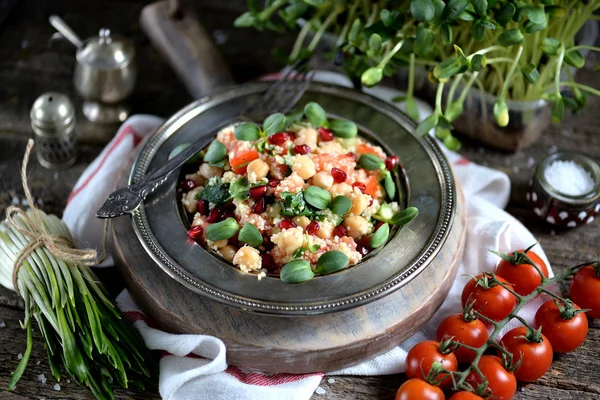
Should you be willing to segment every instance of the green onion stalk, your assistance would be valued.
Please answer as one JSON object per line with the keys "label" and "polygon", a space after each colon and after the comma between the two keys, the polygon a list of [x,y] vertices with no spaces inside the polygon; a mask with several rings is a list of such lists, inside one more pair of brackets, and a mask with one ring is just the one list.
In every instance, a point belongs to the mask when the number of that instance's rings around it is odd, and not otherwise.
{"label": "green onion stalk", "polygon": [[142,388],[152,383],[157,371],[155,362],[138,331],[122,317],[115,303],[89,267],[96,262],[95,251],[74,249],[68,227],[56,216],[47,214],[35,207],[26,180],[26,168],[33,141],[29,140],[21,172],[25,194],[32,210],[24,211],[14,206],[8,208],[6,220],[0,222],[0,285],[15,291],[24,299],[25,313],[21,327],[27,331],[26,349],[21,360],[13,374],[7,390],[13,390],[22,376],[27,365],[32,351],[32,319],[36,319],[37,325],[45,341],[49,365],[53,376],[60,382],[62,370],[78,383],[88,386],[97,399],[114,399],[110,383],[115,383],[124,388],[134,385]]}

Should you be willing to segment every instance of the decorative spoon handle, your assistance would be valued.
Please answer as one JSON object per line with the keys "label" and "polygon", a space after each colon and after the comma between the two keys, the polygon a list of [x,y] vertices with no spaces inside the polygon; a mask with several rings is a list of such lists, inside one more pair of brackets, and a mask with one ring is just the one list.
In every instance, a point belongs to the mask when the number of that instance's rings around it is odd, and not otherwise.
{"label": "decorative spoon handle", "polygon": [[212,140],[214,134],[207,133],[199,139],[191,144],[184,150],[161,166],[150,173],[139,182],[135,183],[124,188],[118,189],[109,195],[102,207],[96,213],[96,217],[101,218],[112,218],[132,213],[138,207],[148,194],[157,189],[166,179],[169,175],[202,149]]}

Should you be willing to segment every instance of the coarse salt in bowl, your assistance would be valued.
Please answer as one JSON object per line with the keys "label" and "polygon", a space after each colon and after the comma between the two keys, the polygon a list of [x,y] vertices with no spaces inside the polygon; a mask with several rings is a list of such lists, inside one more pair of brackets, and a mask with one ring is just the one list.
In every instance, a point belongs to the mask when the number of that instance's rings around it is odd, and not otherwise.
{"label": "coarse salt in bowl", "polygon": [[598,216],[600,212],[600,166],[592,159],[579,153],[563,152],[557,152],[543,159],[538,165],[526,196],[533,208],[534,213],[550,224],[565,227],[574,227],[580,225],[592,223]]}

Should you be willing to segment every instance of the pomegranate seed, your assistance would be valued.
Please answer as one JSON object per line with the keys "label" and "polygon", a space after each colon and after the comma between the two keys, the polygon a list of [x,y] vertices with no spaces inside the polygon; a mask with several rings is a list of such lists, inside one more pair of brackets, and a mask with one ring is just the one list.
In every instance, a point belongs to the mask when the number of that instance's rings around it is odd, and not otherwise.
{"label": "pomegranate seed", "polygon": [[365,193],[366,189],[366,184],[361,182],[354,182],[352,185],[353,188],[357,188],[363,193]]}
{"label": "pomegranate seed", "polygon": [[297,224],[294,222],[290,220],[283,220],[279,222],[278,227],[282,230],[289,229],[297,227]]}
{"label": "pomegranate seed", "polygon": [[231,218],[235,218],[235,214],[234,211],[230,210],[222,210],[220,217],[221,220],[224,220],[231,217]]}
{"label": "pomegranate seed", "polygon": [[198,200],[197,205],[197,210],[200,214],[204,216],[208,215],[209,211],[209,202],[205,200]]}
{"label": "pomegranate seed", "polygon": [[300,145],[297,145],[293,147],[293,150],[295,154],[306,154],[310,153],[311,149],[308,145],[304,144]]}
{"label": "pomegranate seed", "polygon": [[370,251],[369,249],[361,245],[357,245],[356,251],[358,251],[362,256],[366,256]]}
{"label": "pomegranate seed", "polygon": [[373,205],[374,200],[373,197],[370,198],[369,207]]}
{"label": "pomegranate seed", "polygon": [[267,250],[270,250],[274,248],[275,246],[271,240],[270,241],[270,237],[267,232],[265,232],[262,234],[263,238],[263,242],[262,246]]}
{"label": "pomegranate seed", "polygon": [[252,209],[254,213],[259,214],[260,214],[266,211],[266,202],[264,197],[262,197],[257,200],[256,201]]}
{"label": "pomegranate seed", "polygon": [[269,181],[268,185],[272,188],[274,188],[278,186],[280,182],[281,181],[275,178],[271,178]]}
{"label": "pomegranate seed", "polygon": [[200,225],[199,225],[192,227],[188,232],[188,238],[197,242],[202,238],[204,231],[203,227]]}
{"label": "pomegranate seed", "polygon": [[338,226],[336,226],[333,230],[333,234],[334,236],[343,237],[347,236],[348,232],[348,231],[344,226],[340,225]]}
{"label": "pomegranate seed", "polygon": [[346,155],[350,157],[354,160],[352,161],[356,161],[357,158],[355,153],[353,152],[351,152]]}
{"label": "pomegranate seed", "polygon": [[308,234],[313,235],[320,229],[320,226],[318,222],[317,221],[313,221],[309,223],[305,230]]}
{"label": "pomegranate seed", "polygon": [[207,222],[212,223],[220,221],[221,219],[222,210],[218,207],[214,207],[210,212],[207,218]]}
{"label": "pomegranate seed", "polygon": [[226,203],[221,206],[222,209],[227,210],[235,211],[235,207],[236,208],[233,202],[231,201]]}
{"label": "pomegranate seed", "polygon": [[294,141],[297,137],[296,133],[294,132],[287,132],[289,136],[290,140]]}
{"label": "pomegranate seed", "polygon": [[379,221],[378,220],[374,227],[374,232],[376,232],[384,223],[385,222]]}
{"label": "pomegranate seed", "polygon": [[320,137],[321,141],[329,141],[333,140],[333,135],[332,131],[322,127],[318,128],[318,133]]}
{"label": "pomegranate seed", "polygon": [[336,183],[341,183],[346,181],[347,177],[347,176],[346,172],[338,168],[334,167],[331,170],[331,175],[333,176],[335,184]]}
{"label": "pomegranate seed", "polygon": [[270,144],[280,146],[284,144],[289,138],[289,134],[286,132],[280,132],[269,136],[268,141]]}
{"label": "pomegranate seed", "polygon": [[235,235],[235,236],[229,239],[228,240],[228,244],[233,246],[236,247],[240,247],[241,245],[241,243],[239,241],[238,234]]}
{"label": "pomegranate seed", "polygon": [[399,157],[397,156],[388,156],[385,161],[386,169],[390,171],[392,171],[399,163]]}
{"label": "pomegranate seed", "polygon": [[372,249],[370,247],[370,242],[371,236],[369,235],[370,236],[365,236],[361,238],[361,239],[357,241],[357,246],[356,250],[364,256],[368,254]]}
{"label": "pomegranate seed", "polygon": [[188,192],[195,188],[196,186],[196,185],[195,181],[188,179],[181,182],[181,186],[184,192]]}
{"label": "pomegranate seed", "polygon": [[253,187],[249,189],[249,195],[252,199],[256,200],[262,197],[267,193],[268,187],[267,185],[263,185],[259,186]]}
{"label": "pomegranate seed", "polygon": [[276,269],[275,264],[273,257],[270,254],[264,253],[262,254],[261,255],[262,263],[262,267],[266,269],[267,269],[268,272],[275,272]]}

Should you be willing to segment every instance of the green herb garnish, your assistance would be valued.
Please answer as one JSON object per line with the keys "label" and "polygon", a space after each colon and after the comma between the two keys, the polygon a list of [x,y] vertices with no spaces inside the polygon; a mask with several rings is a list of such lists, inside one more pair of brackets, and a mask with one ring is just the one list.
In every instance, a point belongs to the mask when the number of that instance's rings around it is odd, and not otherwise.
{"label": "green herb garnish", "polygon": [[214,204],[219,205],[224,203],[228,201],[231,197],[229,190],[229,184],[222,182],[220,178],[216,177],[210,179],[207,184],[204,188],[196,197],[198,199],[202,199]]}
{"label": "green herb garnish", "polygon": [[249,190],[252,185],[250,183],[246,177],[241,177],[235,181],[230,184],[229,189],[232,198],[240,200],[247,200],[249,197]]}

